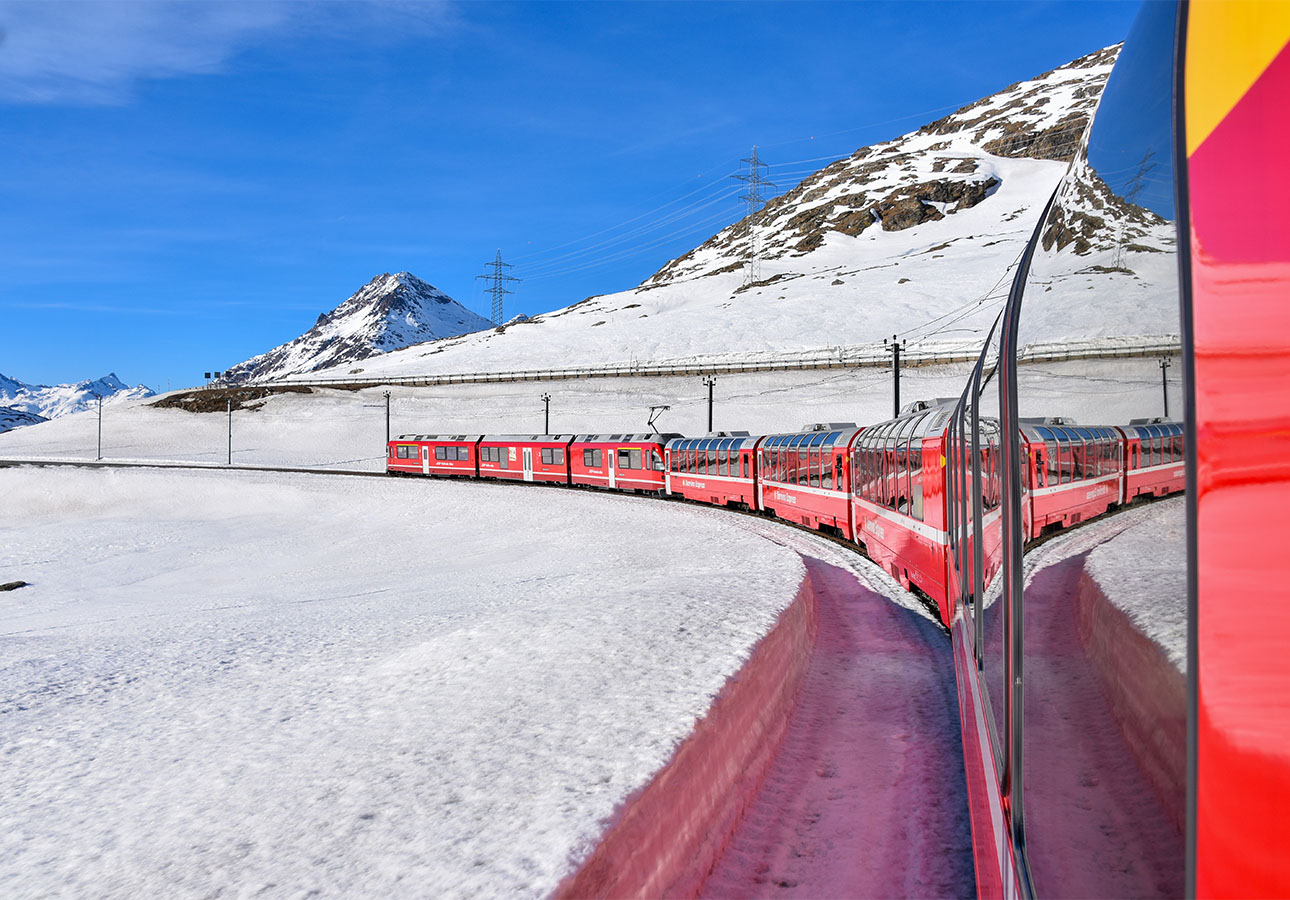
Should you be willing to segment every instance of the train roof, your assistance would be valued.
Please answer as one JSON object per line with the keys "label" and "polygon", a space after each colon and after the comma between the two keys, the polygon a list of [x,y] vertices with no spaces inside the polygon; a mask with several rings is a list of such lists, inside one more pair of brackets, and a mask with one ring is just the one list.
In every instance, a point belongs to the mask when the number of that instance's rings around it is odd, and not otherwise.
{"label": "train roof", "polygon": [[1019,425],[1019,429],[1029,440],[1054,441],[1061,443],[1080,442],[1097,439],[1119,439],[1123,436],[1117,428],[1110,426],[1086,426],[1047,424],[1033,424],[1022,421]]}
{"label": "train roof", "polygon": [[400,434],[394,440],[417,441],[435,441],[458,442],[477,442],[485,436],[478,434],[448,435],[421,434]]}
{"label": "train roof", "polygon": [[508,443],[529,442],[552,443],[562,443],[566,444],[574,440],[576,436],[572,434],[533,434],[529,435],[517,434],[490,434],[481,436],[484,443]]}
{"label": "train roof", "polygon": [[1134,420],[1128,426],[1120,426],[1132,436],[1140,437],[1153,437],[1170,436],[1183,434],[1184,428],[1183,423],[1165,420],[1154,420],[1147,422],[1139,420]]}
{"label": "train roof", "polygon": [[955,407],[951,403],[939,400],[934,402],[928,401],[918,401],[906,407],[907,412],[896,418],[865,428],[861,441],[862,445],[875,441],[897,441],[941,435],[948,425]]}
{"label": "train roof", "polygon": [[822,423],[809,426],[797,432],[766,435],[761,445],[763,449],[783,448],[787,449],[796,448],[844,447],[850,444],[852,438],[861,430],[853,423]]}
{"label": "train roof", "polygon": [[665,444],[670,440],[681,436],[675,433],[618,433],[613,434],[583,434],[575,435],[573,439],[578,443],[620,443],[624,442],[639,443],[656,443]]}
{"label": "train roof", "polygon": [[735,432],[733,433],[719,433],[700,438],[677,437],[667,443],[667,448],[674,451],[703,450],[739,450],[753,448],[761,436],[751,436],[746,432]]}

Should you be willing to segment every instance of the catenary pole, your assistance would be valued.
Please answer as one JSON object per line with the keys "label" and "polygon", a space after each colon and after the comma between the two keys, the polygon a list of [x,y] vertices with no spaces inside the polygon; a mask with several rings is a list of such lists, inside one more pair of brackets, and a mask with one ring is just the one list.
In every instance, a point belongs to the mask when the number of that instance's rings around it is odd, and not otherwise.
{"label": "catenary pole", "polygon": [[544,430],[543,434],[547,435],[551,434],[550,428],[549,415],[551,397],[549,393],[544,393],[540,396],[545,405],[545,415]]}
{"label": "catenary pole", "polygon": [[1164,357],[1159,360],[1159,365],[1162,376],[1162,390],[1164,409],[1164,418],[1169,419],[1167,375],[1167,370],[1172,362],[1168,357]]}
{"label": "catenary pole", "polygon": [[98,414],[97,433],[97,452],[96,459],[101,461],[102,457],[102,398],[100,395],[97,399]]}
{"label": "catenary pole", "polygon": [[384,392],[385,406],[385,418],[386,444],[389,444],[391,435],[390,418],[390,410],[391,394],[388,390]]}
{"label": "catenary pole", "polygon": [[228,441],[227,464],[231,466],[231,425],[232,419],[231,414],[232,412],[231,399],[226,400],[228,435]]}
{"label": "catenary pole", "polygon": [[715,376],[710,375],[704,377],[703,382],[708,388],[708,423],[707,430],[710,434],[714,429],[713,408],[713,389],[716,380]]}
{"label": "catenary pole", "polygon": [[890,340],[884,338],[884,345],[889,345],[893,352],[894,395],[893,410],[893,418],[898,417],[900,413],[900,353],[904,346],[904,341],[898,340],[898,335],[893,335]]}

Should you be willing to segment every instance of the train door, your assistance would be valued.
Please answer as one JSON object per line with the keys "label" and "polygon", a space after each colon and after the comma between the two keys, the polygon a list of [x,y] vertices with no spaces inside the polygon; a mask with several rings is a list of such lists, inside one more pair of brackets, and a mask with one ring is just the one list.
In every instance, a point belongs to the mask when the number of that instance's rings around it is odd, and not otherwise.
{"label": "train door", "polygon": [[616,451],[612,448],[606,448],[608,481],[608,485],[611,489],[616,487]]}
{"label": "train door", "polygon": [[421,448],[422,468],[423,474],[428,475],[429,473],[429,448],[423,445]]}
{"label": "train door", "polygon": [[671,485],[671,477],[673,453],[671,449],[665,448],[664,453],[664,466],[663,471],[664,485],[664,489],[667,494],[671,494],[672,490]]}
{"label": "train door", "polygon": [[525,447],[522,451],[523,456],[522,460],[523,468],[523,480],[529,482],[533,482],[533,453],[532,448]]}

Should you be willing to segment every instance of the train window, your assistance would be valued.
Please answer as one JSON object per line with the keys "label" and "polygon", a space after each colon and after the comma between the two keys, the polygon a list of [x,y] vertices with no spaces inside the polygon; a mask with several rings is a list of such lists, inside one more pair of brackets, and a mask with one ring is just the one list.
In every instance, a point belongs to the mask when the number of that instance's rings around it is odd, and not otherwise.
{"label": "train window", "polygon": [[549,448],[542,448],[540,452],[540,457],[542,464],[547,465],[553,464],[553,459],[552,450]]}
{"label": "train window", "polygon": [[911,440],[909,452],[909,466],[910,472],[912,505],[911,512],[914,518],[920,521],[924,520],[923,497],[924,490],[923,477],[923,451],[921,439]]}
{"label": "train window", "polygon": [[406,459],[407,457],[407,446],[403,445],[399,445],[397,448],[397,458]]}
{"label": "train window", "polygon": [[729,463],[728,452],[724,449],[719,449],[716,451],[717,455],[718,475],[725,476],[729,474]]}
{"label": "train window", "polygon": [[632,468],[630,452],[627,448],[620,448],[617,452],[617,466],[619,469]]}
{"label": "train window", "polygon": [[557,448],[552,451],[553,459],[553,464],[560,465],[565,465],[565,450],[562,448]]}
{"label": "train window", "polygon": [[435,460],[446,460],[446,448],[438,445],[435,449]]}
{"label": "train window", "polygon": [[600,451],[591,449],[583,449],[583,465],[587,468],[594,468],[600,466]]}

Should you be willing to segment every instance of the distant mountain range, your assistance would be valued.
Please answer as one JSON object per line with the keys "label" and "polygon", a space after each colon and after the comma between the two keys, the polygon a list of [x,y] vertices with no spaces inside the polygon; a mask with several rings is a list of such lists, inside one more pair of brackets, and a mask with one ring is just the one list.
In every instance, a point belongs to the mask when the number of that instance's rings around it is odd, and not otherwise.
{"label": "distant mountain range", "polygon": [[320,315],[313,327],[298,338],[228,369],[223,376],[226,381],[241,382],[271,380],[292,374],[311,372],[321,368],[345,366],[375,355],[419,343],[492,328],[490,321],[468,310],[437,288],[407,272],[379,275],[331,311]]}
{"label": "distant mountain range", "polygon": [[87,410],[97,404],[98,398],[103,398],[104,403],[114,403],[129,399],[153,396],[155,392],[143,385],[132,387],[124,383],[112,372],[102,378],[75,383],[50,386],[27,384],[0,373],[0,432]]}

